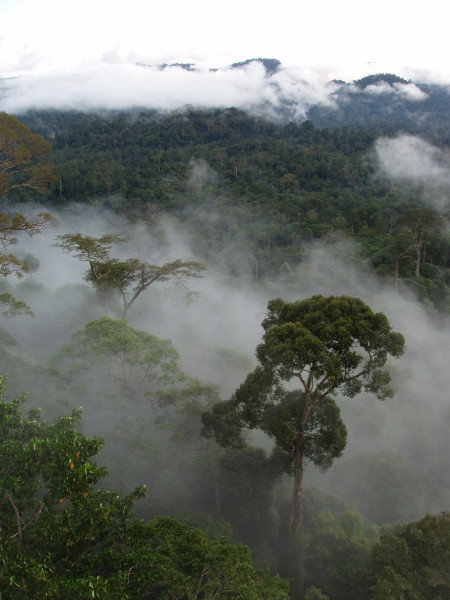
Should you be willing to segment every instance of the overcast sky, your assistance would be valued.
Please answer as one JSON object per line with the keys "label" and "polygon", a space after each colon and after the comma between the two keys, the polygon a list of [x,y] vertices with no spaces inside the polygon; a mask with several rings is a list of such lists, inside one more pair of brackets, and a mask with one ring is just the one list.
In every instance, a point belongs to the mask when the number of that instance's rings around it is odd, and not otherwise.
{"label": "overcast sky", "polygon": [[[11,83],[14,101],[0,100],[0,109],[9,110],[30,102],[48,104],[50,96],[66,102],[70,90],[72,102],[86,103],[88,95],[120,96],[119,106],[133,101],[134,86],[143,85],[141,71],[131,69],[137,62],[151,65],[176,62],[193,62],[200,66],[224,68],[231,63],[257,57],[278,58],[290,72],[316,86],[335,77],[349,81],[371,73],[390,72],[419,81],[450,82],[447,21],[444,15],[446,0],[429,0],[426,4],[400,0],[379,0],[370,4],[359,0],[317,0],[313,3],[289,0],[257,1],[228,0],[224,4],[204,0],[152,2],[148,0],[79,0],[75,2],[60,0],[0,0],[0,78],[21,76]],[[175,102],[173,87],[184,86],[186,93],[180,103],[196,102],[197,94],[189,92],[192,86],[220,97],[224,85],[230,84],[225,75],[187,81],[165,77],[165,81],[150,79],[151,89],[159,87],[158,103]],[[256,81],[249,77],[250,94]]]}

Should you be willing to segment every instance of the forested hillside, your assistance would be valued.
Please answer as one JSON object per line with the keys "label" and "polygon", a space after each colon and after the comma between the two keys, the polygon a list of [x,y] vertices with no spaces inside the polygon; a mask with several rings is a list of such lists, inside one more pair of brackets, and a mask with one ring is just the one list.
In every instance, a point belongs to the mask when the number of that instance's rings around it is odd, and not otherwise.
{"label": "forested hillside", "polygon": [[[197,250],[206,258],[210,252],[224,252],[232,244],[238,247],[252,265],[251,272],[239,273],[255,280],[272,278],[282,271],[292,270],[303,258],[306,244],[315,239],[343,236],[358,241],[362,250],[364,267],[387,279],[397,288],[399,280],[406,280],[421,298],[431,302],[438,311],[449,311],[448,283],[449,279],[448,194],[448,134],[445,129],[416,137],[404,127],[393,132],[392,124],[378,122],[378,129],[347,128],[318,129],[309,121],[279,125],[234,109],[207,112],[187,109],[164,115],[153,111],[97,114],[71,113],[31,113],[21,120],[52,141],[52,158],[58,179],[49,200],[57,207],[72,202],[90,203],[100,199],[130,218],[150,219],[168,213],[181,222],[187,222],[196,237]],[[397,161],[402,150],[410,160],[421,164],[422,173],[405,176],[405,164],[393,165],[389,153],[393,152]],[[389,160],[392,173],[387,172],[385,160]],[[214,219],[204,217],[213,211]]]}
{"label": "forested hillside", "polygon": [[[0,479],[0,597],[15,599],[41,598],[160,599],[330,600],[443,600],[449,593],[448,564],[450,479],[448,473],[450,260],[448,99],[428,88],[427,118],[420,120],[413,100],[391,106],[391,119],[383,118],[387,103],[372,88],[410,86],[410,82],[386,75],[335,86],[336,107],[310,107],[307,120],[290,120],[288,110],[273,120],[234,108],[201,110],[191,106],[165,112],[148,109],[96,112],[35,110],[14,117],[1,113],[0,125],[0,285],[1,326]],[[277,72],[278,61],[265,61],[268,78]]]}

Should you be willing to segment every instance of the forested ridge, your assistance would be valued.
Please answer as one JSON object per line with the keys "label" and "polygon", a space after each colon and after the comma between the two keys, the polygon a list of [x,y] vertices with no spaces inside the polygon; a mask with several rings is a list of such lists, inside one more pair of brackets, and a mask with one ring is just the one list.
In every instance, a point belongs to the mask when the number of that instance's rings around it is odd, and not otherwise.
{"label": "forested ridge", "polygon": [[[115,598],[299,600],[444,600],[450,589],[448,569],[450,484],[447,465],[446,336],[450,306],[450,240],[448,230],[448,132],[444,123],[421,127],[411,118],[342,125],[342,111],[324,128],[327,112],[311,110],[305,122],[274,122],[234,108],[201,110],[189,106],[166,114],[151,110],[80,112],[34,110],[15,118],[3,114],[0,123],[1,263],[0,434],[0,598]],[[393,176],[382,160],[393,161],[399,151],[420,152],[430,176]],[[380,79],[360,80],[361,91]],[[386,314],[371,310],[372,299]],[[390,86],[400,82],[383,75]]]}
{"label": "forested ridge", "polygon": [[[357,241],[363,250],[363,265],[381,277],[407,280],[420,297],[429,301],[440,311],[448,311],[449,243],[447,228],[448,205],[439,211],[427,197],[423,182],[391,182],[378,171],[373,144],[381,137],[389,139],[415,132],[405,127],[395,130],[381,122],[376,130],[344,127],[331,130],[314,127],[312,122],[277,124],[235,109],[204,111],[187,108],[165,115],[154,111],[99,114],[44,112],[30,113],[22,120],[36,132],[46,135],[52,144],[51,156],[58,178],[49,200],[56,206],[76,201],[88,203],[106,197],[115,209],[132,218],[150,218],[167,213],[188,224],[198,235],[199,246],[207,239],[214,240],[214,250],[223,249],[232,241],[254,258],[254,272],[246,274],[255,279],[274,277],[282,269],[291,269],[302,260],[305,245],[311,240],[342,235]],[[449,138],[445,128],[440,131],[431,130],[420,138],[444,152],[448,149]],[[416,228],[427,229],[423,242],[424,250],[418,259],[414,238]],[[204,211],[214,212],[216,226],[204,218]],[[449,190],[439,188],[432,193],[445,197]],[[418,261],[424,264],[416,278]],[[211,248],[205,247],[201,249],[206,257]]]}

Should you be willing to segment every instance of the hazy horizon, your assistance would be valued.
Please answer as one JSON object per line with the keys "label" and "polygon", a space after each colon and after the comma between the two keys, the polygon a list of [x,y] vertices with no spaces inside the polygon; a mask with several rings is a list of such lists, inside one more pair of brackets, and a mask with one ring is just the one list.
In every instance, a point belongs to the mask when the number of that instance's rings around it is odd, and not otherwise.
{"label": "hazy horizon", "polygon": [[[433,82],[450,85],[450,73],[447,58],[445,19],[436,18],[438,2],[431,0],[426,11],[403,0],[394,3],[383,0],[375,8],[361,10],[361,4],[353,0],[337,4],[331,0],[315,5],[294,4],[288,0],[282,0],[275,5],[269,2],[243,3],[233,0],[223,7],[197,0],[188,4],[175,0],[169,4],[150,5],[142,0],[130,0],[126,6],[116,0],[80,1],[73,10],[55,0],[5,0],[0,7],[0,109],[16,114],[29,108],[124,108],[137,105],[166,109],[191,104],[201,106],[237,106],[246,109],[259,103],[276,105],[282,100],[299,104],[298,116],[310,103],[330,103],[328,82],[336,79],[350,82],[370,74],[393,73],[417,83]],[[260,65],[253,64],[241,70],[229,69],[231,64],[257,58],[281,60],[281,70],[268,79]],[[191,72],[179,68],[159,69],[158,64],[195,63],[199,70]],[[410,98],[420,100],[420,93],[411,86]]]}

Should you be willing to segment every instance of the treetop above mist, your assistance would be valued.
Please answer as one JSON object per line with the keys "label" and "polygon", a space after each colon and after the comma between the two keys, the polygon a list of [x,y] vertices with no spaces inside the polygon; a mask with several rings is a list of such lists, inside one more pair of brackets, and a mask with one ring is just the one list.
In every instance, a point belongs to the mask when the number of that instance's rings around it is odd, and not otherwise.
{"label": "treetop above mist", "polygon": [[278,59],[273,58],[269,59],[270,58],[256,58],[252,59],[248,59],[244,61],[234,63],[230,66],[233,68],[241,68],[253,63],[259,63],[263,65],[265,69],[267,75],[270,76],[274,74],[282,64]]}
{"label": "treetop above mist", "polygon": [[394,83],[405,84],[412,83],[412,80],[407,80],[396,75],[388,73],[382,74],[376,74],[367,76],[353,82],[359,89],[364,89],[371,85],[376,85],[382,83],[387,83],[391,88]]}
{"label": "treetop above mist", "polygon": [[106,315],[111,316],[112,307],[118,302],[120,308],[115,307],[122,319],[126,319],[129,310],[140,295],[155,282],[172,282],[172,287],[182,287],[187,298],[196,294],[187,287],[186,279],[202,277],[202,273],[206,268],[203,264],[193,261],[184,261],[178,259],[159,265],[154,265],[135,258],[120,260],[110,256],[111,247],[126,242],[125,238],[118,235],[108,234],[97,238],[77,233],[57,236],[57,241],[54,245],[60,248],[65,252],[73,255],[76,259],[86,263],[88,268],[84,279],[93,285],[97,293]]}

